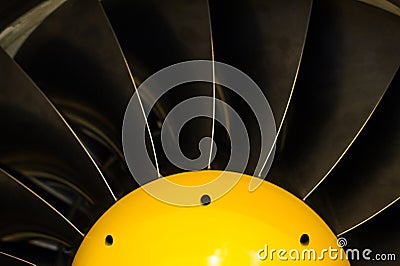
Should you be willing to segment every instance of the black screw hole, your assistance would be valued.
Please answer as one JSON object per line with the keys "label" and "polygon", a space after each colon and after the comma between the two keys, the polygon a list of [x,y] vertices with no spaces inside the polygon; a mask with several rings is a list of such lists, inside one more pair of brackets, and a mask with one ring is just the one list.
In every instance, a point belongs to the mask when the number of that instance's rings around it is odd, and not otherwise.
{"label": "black screw hole", "polygon": [[111,246],[112,245],[114,240],[113,239],[112,235],[107,235],[105,239],[105,245],[107,246]]}
{"label": "black screw hole", "polygon": [[210,204],[211,202],[211,197],[209,195],[205,194],[201,197],[201,204],[204,206],[206,206]]}
{"label": "black screw hole", "polygon": [[310,241],[309,235],[307,234],[302,234],[300,238],[300,243],[303,245],[308,245]]}

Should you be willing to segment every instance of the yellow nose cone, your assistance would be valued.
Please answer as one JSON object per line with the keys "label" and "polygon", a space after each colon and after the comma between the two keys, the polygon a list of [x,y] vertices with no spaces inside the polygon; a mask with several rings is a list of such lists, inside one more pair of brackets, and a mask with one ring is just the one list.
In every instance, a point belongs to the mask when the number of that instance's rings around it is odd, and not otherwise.
{"label": "yellow nose cone", "polygon": [[[242,175],[237,184],[224,196],[215,200],[205,194],[202,200],[205,204],[209,198],[209,204],[189,207],[168,204],[152,197],[142,188],[135,190],[112,206],[94,225],[84,239],[73,261],[73,266],[108,266],[112,265],[163,266],[217,266],[294,265],[351,265],[345,258],[344,251],[339,247],[335,236],[321,218],[303,202],[284,190],[266,181],[255,191],[249,192],[250,176]],[[178,174],[166,178],[179,185],[193,186],[207,183],[220,175],[221,171],[201,171]],[[235,180],[241,174],[224,172]],[[145,185],[156,187],[160,179]]]}

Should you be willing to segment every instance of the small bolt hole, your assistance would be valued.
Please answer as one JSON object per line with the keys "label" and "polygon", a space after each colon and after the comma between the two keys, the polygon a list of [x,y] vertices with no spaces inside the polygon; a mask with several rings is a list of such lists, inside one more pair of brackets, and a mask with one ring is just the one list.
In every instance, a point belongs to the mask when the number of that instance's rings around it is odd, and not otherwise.
{"label": "small bolt hole", "polygon": [[105,239],[105,245],[107,246],[111,246],[112,245],[114,240],[113,239],[112,235],[107,235]]}
{"label": "small bolt hole", "polygon": [[206,206],[210,204],[211,203],[211,199],[209,195],[205,194],[201,197],[201,204],[204,206]]}
{"label": "small bolt hole", "polygon": [[310,241],[309,235],[307,234],[302,234],[300,238],[300,243],[303,245],[308,245]]}

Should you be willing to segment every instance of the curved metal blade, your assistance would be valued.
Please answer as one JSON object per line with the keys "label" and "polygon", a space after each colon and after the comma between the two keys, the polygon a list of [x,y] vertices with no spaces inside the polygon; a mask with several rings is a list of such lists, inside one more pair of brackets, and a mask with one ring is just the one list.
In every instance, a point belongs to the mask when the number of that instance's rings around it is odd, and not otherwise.
{"label": "curved metal blade", "polygon": [[[214,39],[215,60],[229,64],[240,69],[252,78],[260,87],[271,105],[275,118],[278,136],[291,99],[299,68],[307,31],[309,18],[311,11],[312,1],[261,1],[257,0],[247,1],[236,0],[234,1],[210,1],[210,6]],[[257,121],[253,120],[253,114],[249,113],[246,107],[241,103],[242,99],[229,90],[218,87],[223,93],[223,99],[244,117],[251,141],[251,147],[250,158],[246,173],[261,176],[262,170],[258,173],[254,173],[261,149],[268,149],[268,154],[270,147],[261,147]],[[222,134],[221,130],[217,134]]]}
{"label": "curved metal blade", "polygon": [[[66,247],[78,246],[82,238],[65,220],[47,206],[40,200],[22,186],[10,178],[9,174],[0,169],[0,210],[2,214],[0,221],[0,244],[2,252],[8,253],[31,262],[38,262],[43,261],[44,253],[29,254],[28,250],[39,244],[39,238],[36,238],[36,242],[31,238],[23,238],[24,235],[34,234],[45,236],[49,239],[53,239],[54,246],[46,248],[43,247],[42,252],[53,252],[58,249],[59,250]],[[26,249],[10,249],[11,245],[15,246],[24,244]]]}
{"label": "curved metal blade", "polygon": [[21,17],[23,14],[31,9],[41,2],[43,0],[29,0],[21,2],[19,1],[13,1],[13,2],[2,0],[0,3],[1,7],[0,8],[0,17],[2,18],[0,24],[0,32],[17,19]]}
{"label": "curved metal blade", "polygon": [[0,252],[0,261],[1,265],[5,265],[6,266],[10,265],[14,266],[18,266],[20,265],[25,266],[27,265],[36,266],[36,264],[34,264],[25,260],[19,258],[15,256],[4,252]]}
{"label": "curved metal blade", "polygon": [[121,197],[135,188],[135,183],[127,170],[122,153],[121,134],[122,122],[126,106],[134,90],[117,41],[99,2],[95,0],[81,1],[72,0],[65,3],[48,17],[32,34],[21,48],[15,58],[25,71],[40,87],[43,92],[50,99],[72,127],[108,179],[117,197]]}
{"label": "curved metal blade", "polygon": [[[2,125],[0,132],[0,163],[20,172],[34,181],[39,182],[48,188],[55,187],[59,190],[66,192],[65,190],[75,190],[76,194],[87,195],[93,202],[89,205],[91,219],[97,218],[106,208],[112,204],[112,199],[99,173],[68,127],[48,101],[34,84],[4,51],[0,50],[0,72],[3,76],[0,80],[0,118]],[[89,220],[83,228],[87,229],[92,224]],[[80,191],[74,188],[80,188]]]}
{"label": "curved metal blade", "polygon": [[398,68],[400,60],[399,46],[400,42],[400,18],[379,9],[354,1],[316,1],[314,5],[307,42],[292,105],[284,131],[281,137],[271,174],[272,181],[287,189],[300,197],[306,196],[332,169],[352,144],[370,117],[380,99],[385,92]]}
{"label": "curved metal blade", "polygon": [[391,202],[400,197],[400,180],[398,174],[400,170],[400,115],[400,107],[398,103],[400,96],[400,75],[398,74],[391,85],[374,115],[345,157],[326,180],[306,201],[329,223],[338,234],[361,223],[375,213],[384,208]]}
{"label": "curved metal blade", "polygon": [[[392,13],[398,16],[400,16],[400,7],[394,3],[390,2],[392,1],[382,0],[357,0],[365,3],[387,11],[388,12]],[[396,4],[400,4],[399,2]]]}
{"label": "curved metal blade", "polygon": [[230,64],[238,68],[247,74],[258,84],[265,94],[274,113],[276,122],[278,127],[283,119],[284,114],[297,74],[303,52],[312,4],[312,0],[294,1],[267,1],[257,0],[245,1],[241,0],[227,1],[214,1],[210,1],[214,35],[215,60]]}
{"label": "curved metal blade", "polygon": [[[128,61],[133,71],[136,83],[139,85],[152,74],[166,67],[179,62],[200,59],[212,60],[212,34],[210,30],[210,24],[208,4],[208,0],[186,1],[164,1],[158,0],[137,2],[112,0],[113,1],[103,1],[103,5]],[[157,102],[152,110],[152,114],[148,120],[162,176],[183,171],[168,160],[162,148],[160,136],[161,125],[165,127],[171,126],[163,123],[166,115],[179,103],[189,98],[200,96],[206,96],[213,97],[213,84],[201,83],[187,83],[172,89]],[[213,123],[211,119],[196,119],[179,134],[171,134],[169,141],[182,150],[185,155],[190,158],[199,158],[198,144],[200,139],[212,136]],[[153,103],[153,98],[151,90],[141,92],[144,108],[149,108]],[[213,117],[213,105],[208,103],[202,107],[203,113],[209,117]],[[209,158],[208,153],[205,162],[207,168]],[[216,139],[225,143],[226,139],[220,140]],[[147,25],[143,28],[139,25]],[[214,163],[212,168],[216,168]]]}
{"label": "curved metal blade", "polygon": [[139,84],[152,74],[163,68],[182,61],[201,59],[211,59],[211,41],[207,0],[198,0],[189,2],[176,0],[170,1],[155,0],[134,2],[130,1],[112,0],[104,0],[103,5],[124,52],[135,73],[135,76]]}
{"label": "curved metal blade", "polygon": [[[400,255],[399,249],[400,243],[400,232],[397,227],[400,223],[400,202],[399,201],[367,223],[350,232],[343,235],[347,240],[348,243],[347,248],[357,248],[361,252],[366,249],[369,249],[373,252],[368,256],[373,260],[367,261],[362,259],[359,261],[352,261],[351,266],[374,265],[382,265],[397,266]],[[379,259],[382,259],[382,253],[386,258],[385,262],[374,259],[377,254]]]}

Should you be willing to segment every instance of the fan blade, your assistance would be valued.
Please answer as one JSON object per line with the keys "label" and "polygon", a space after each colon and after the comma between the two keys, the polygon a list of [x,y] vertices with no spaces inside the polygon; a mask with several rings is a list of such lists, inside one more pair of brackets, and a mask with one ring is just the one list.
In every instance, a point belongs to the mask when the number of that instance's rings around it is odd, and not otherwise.
{"label": "fan blade", "polygon": [[300,197],[304,197],[325,178],[351,145],[373,112],[377,104],[386,90],[398,68],[400,60],[399,46],[400,42],[400,19],[394,15],[356,1],[315,1],[313,9],[307,43],[290,113],[278,146],[278,152],[271,173],[271,181],[287,189]]}
{"label": "fan blade", "polygon": [[400,2],[397,1],[397,3],[386,0],[359,0],[357,1],[363,2],[367,4],[372,5],[392,13],[398,16],[400,16],[400,7],[398,6],[400,3]]}
{"label": "fan blade", "polygon": [[[400,256],[399,248],[400,244],[400,232],[397,227],[400,223],[400,201],[399,201],[374,218],[356,229],[343,235],[347,240],[348,244],[347,248],[357,248],[361,255],[363,250],[370,249],[372,253],[368,254],[371,260],[365,261],[360,254],[361,260],[352,261],[351,266],[360,266],[368,264],[369,265],[381,265],[396,266],[398,265],[398,259]],[[378,261],[374,256],[378,254],[380,256]],[[394,253],[395,257],[392,257]],[[383,254],[386,257],[382,257]]]}
{"label": "fan blade", "polygon": [[8,265],[17,266],[25,266],[27,265],[36,266],[36,265],[32,263],[25,260],[19,258],[13,255],[7,253],[1,252],[0,253],[0,261],[1,265],[8,266]]}
{"label": "fan blade", "polygon": [[[210,29],[209,13],[207,0],[189,1],[165,1],[157,0],[136,2],[112,0],[113,1],[103,1],[103,5],[122,47],[128,61],[133,71],[135,79],[138,85],[152,74],[170,65],[184,61],[200,59],[212,60],[212,39]],[[183,171],[170,163],[163,151],[160,136],[160,126],[166,127],[170,126],[163,123],[166,116],[177,104],[187,99],[198,96],[206,96],[213,97],[213,84],[201,83],[188,83],[177,86],[165,93],[162,98],[155,103],[148,121],[153,138],[157,156],[162,176]],[[212,136],[212,129],[213,125],[211,119],[198,118],[187,124],[183,129],[180,136],[175,132],[170,136],[169,143],[173,143],[173,146],[180,147],[185,156],[193,159],[199,157],[198,143],[201,138]],[[144,90],[140,92],[143,103],[145,109],[150,109],[155,100],[150,90]],[[213,117],[213,105],[204,102],[201,113],[209,117]],[[207,168],[209,156],[208,154],[202,158]],[[226,143],[226,138],[221,141]]]}
{"label": "fan blade", "polygon": [[247,74],[258,84],[265,94],[274,113],[278,128],[284,117],[284,113],[293,88],[302,56],[312,4],[312,0],[298,1],[267,1],[257,0],[245,1],[241,0],[227,1],[214,1],[210,1],[213,26],[215,48],[215,60],[227,63],[238,68]]}
{"label": "fan blade", "polygon": [[[200,0],[188,2],[176,0],[167,2],[159,0],[141,1],[137,2],[116,0],[104,0],[103,5],[105,10],[115,31],[128,60],[133,67],[136,77],[139,83],[143,81],[152,74],[163,68],[179,62],[198,59],[211,59],[211,44],[208,9],[207,1]],[[139,25],[147,25],[143,28]]]}
{"label": "fan blade", "polygon": [[127,170],[122,153],[121,134],[122,122],[126,105],[134,91],[120,48],[99,1],[94,0],[82,1],[73,0],[65,3],[48,17],[33,33],[21,48],[15,58],[27,73],[34,80],[60,111],[89,151],[105,175],[109,176],[109,182],[117,197],[121,197],[132,190],[137,186]]}
{"label": "fan blade", "polygon": [[[0,119],[4,125],[0,132],[0,163],[20,172],[34,181],[45,180],[41,182],[43,186],[49,183],[48,188],[56,186],[57,190],[71,190],[75,187],[81,188],[82,194],[87,196],[94,201],[90,206],[90,218],[83,227],[87,229],[91,226],[92,220],[97,218],[106,208],[112,204],[112,199],[101,174],[97,169],[68,126],[57,111],[48,100],[26,75],[4,51],[0,50],[0,72],[3,76],[0,80]],[[56,178],[48,178],[48,176],[60,177]]]}
{"label": "fan blade", "polygon": [[20,17],[25,13],[36,6],[37,4],[41,2],[41,0],[28,0],[23,2],[19,1],[1,1],[0,16],[2,18],[0,24],[0,32],[9,25]]}
{"label": "fan blade", "polygon": [[[0,245],[2,252],[16,256],[32,262],[39,262],[44,260],[43,252],[53,251],[44,249],[37,253],[29,254],[29,249],[34,249],[36,243],[40,243],[38,238],[36,242],[29,238],[24,238],[24,236],[35,235],[41,235],[53,240],[54,245],[53,250],[58,249],[69,248],[73,246],[78,246],[82,238],[80,234],[58,214],[32,193],[20,184],[17,178],[0,168],[0,203],[0,210],[2,214],[2,219],[0,219]],[[10,249],[11,244],[12,246],[21,245],[25,245],[25,249]]]}
{"label": "fan blade", "polygon": [[4,24],[4,30],[1,24],[0,26],[0,46],[12,57],[14,57],[19,48],[25,41],[36,27],[50,14],[67,0],[54,0],[50,1],[38,0],[28,0],[21,2],[14,2],[8,6],[4,2],[6,1],[0,1],[0,12],[1,22],[5,18],[12,19]]}
{"label": "fan blade", "polygon": [[339,233],[361,222],[387,205],[400,196],[400,180],[398,176],[400,169],[400,152],[398,148],[400,144],[400,107],[397,102],[400,97],[400,72],[395,78],[374,115],[345,157],[326,180],[306,201],[323,217],[331,223],[332,227]]}
{"label": "fan blade", "polygon": [[[257,0],[247,1],[236,0],[234,1],[210,1],[210,6],[214,39],[215,60],[229,64],[241,70],[252,78],[260,87],[270,104],[274,114],[278,136],[290,102],[302,55],[312,5],[312,1],[261,1]],[[221,92],[223,100],[233,107],[243,118],[247,128],[250,141],[250,157],[246,173],[252,175],[261,176],[262,171],[254,173],[260,157],[261,149],[268,149],[267,155],[271,147],[261,147],[261,141],[258,122],[245,102],[238,95],[227,89],[218,87]],[[219,131],[215,135],[219,135],[223,132]]]}

